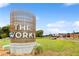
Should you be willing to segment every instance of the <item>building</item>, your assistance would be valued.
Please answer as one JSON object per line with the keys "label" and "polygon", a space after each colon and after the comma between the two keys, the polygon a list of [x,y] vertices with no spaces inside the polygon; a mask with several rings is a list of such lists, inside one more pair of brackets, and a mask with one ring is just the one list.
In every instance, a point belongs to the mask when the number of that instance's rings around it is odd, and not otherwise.
{"label": "building", "polygon": [[77,38],[79,38],[79,34],[73,33],[66,33],[68,34],[63,33],[59,33],[59,37],[70,38],[74,38],[72,39]]}

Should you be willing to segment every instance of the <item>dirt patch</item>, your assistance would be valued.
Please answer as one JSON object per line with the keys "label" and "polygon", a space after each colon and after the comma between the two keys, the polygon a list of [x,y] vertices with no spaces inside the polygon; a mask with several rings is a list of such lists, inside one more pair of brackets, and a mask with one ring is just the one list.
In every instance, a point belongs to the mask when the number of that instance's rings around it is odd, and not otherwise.
{"label": "dirt patch", "polygon": [[10,50],[6,50],[2,48],[0,48],[0,56],[10,56],[9,51]]}
{"label": "dirt patch", "polygon": [[72,56],[72,53],[74,52],[68,51],[60,51],[62,52],[58,51],[59,52],[55,51],[51,51],[51,50],[41,52],[40,54],[35,54],[34,51],[32,53],[28,54],[19,54],[13,55],[15,54],[10,54],[10,52],[11,51],[0,48],[0,56]]}

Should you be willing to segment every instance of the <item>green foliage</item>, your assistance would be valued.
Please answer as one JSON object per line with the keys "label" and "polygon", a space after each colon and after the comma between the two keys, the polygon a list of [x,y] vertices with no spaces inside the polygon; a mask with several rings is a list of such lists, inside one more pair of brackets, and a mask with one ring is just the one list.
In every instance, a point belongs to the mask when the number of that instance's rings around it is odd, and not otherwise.
{"label": "green foliage", "polygon": [[34,49],[35,53],[34,51],[35,55],[41,54],[43,51],[43,47],[39,44],[37,44]]}
{"label": "green foliage", "polygon": [[4,34],[1,34],[1,38],[6,38],[8,35],[6,33],[2,33]]}
{"label": "green foliage", "polygon": [[[50,40],[49,37],[38,37],[37,39],[36,37],[36,42],[40,44],[37,44],[35,48],[33,49],[37,52],[34,53],[37,55],[42,54],[42,52],[47,51],[51,51],[51,53],[56,53],[54,52],[58,53],[53,55],[55,55],[59,54],[59,55],[63,56],[61,55],[70,56],[79,56],[79,41],[75,41],[77,42],[70,40],[60,40],[62,39],[58,40]],[[9,45],[10,44],[10,40],[9,40],[5,38],[5,39],[0,40],[0,45]]]}
{"label": "green foliage", "polygon": [[5,45],[9,45],[10,43],[10,39],[8,38],[2,38],[4,39],[0,40],[0,45],[4,46]]}
{"label": "green foliage", "polygon": [[1,27],[0,26],[0,35],[2,31]]}
{"label": "green foliage", "polygon": [[52,34],[49,34],[49,36],[52,36]]}
{"label": "green foliage", "polygon": [[43,35],[43,30],[40,30],[36,31],[36,37],[42,37]]}
{"label": "green foliage", "polygon": [[8,25],[6,26],[5,26],[1,28],[0,29],[0,39],[3,38],[9,37],[9,33],[10,31],[9,30],[10,26]]}
{"label": "green foliage", "polygon": [[10,26],[8,25],[3,27],[2,28],[2,33],[6,33],[7,35],[8,37],[9,35],[10,30],[9,32],[9,30]]}
{"label": "green foliage", "polygon": [[[58,40],[50,40],[50,39],[46,37],[44,38],[38,38],[36,41],[36,42],[41,44],[43,48],[44,51],[50,51],[59,52],[57,53],[62,52],[59,54],[65,55],[74,55],[72,56],[77,55],[79,56],[79,42],[77,40],[77,42],[69,40],[60,40],[62,39]],[[65,54],[63,54],[63,53],[64,53]]]}
{"label": "green foliage", "polygon": [[0,28],[0,38],[1,40],[1,36],[2,30],[0,26]]}

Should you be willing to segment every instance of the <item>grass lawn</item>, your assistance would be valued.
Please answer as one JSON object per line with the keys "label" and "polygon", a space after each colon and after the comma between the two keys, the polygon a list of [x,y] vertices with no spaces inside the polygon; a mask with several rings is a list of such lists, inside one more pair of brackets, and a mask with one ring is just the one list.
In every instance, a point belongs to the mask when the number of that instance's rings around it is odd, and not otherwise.
{"label": "grass lawn", "polygon": [[[79,56],[79,42],[75,42],[67,40],[52,40],[48,38],[38,38],[36,41],[42,45],[40,46],[42,46],[44,51],[51,51],[53,54],[53,52],[57,55],[70,55]],[[60,54],[57,54],[58,53]]]}
{"label": "grass lawn", "polygon": [[[44,37],[46,38],[37,38],[36,41],[38,43],[42,46],[43,50],[45,53],[46,55],[46,51],[47,53],[49,55],[60,55],[73,56],[71,55],[75,56],[79,56],[79,42],[77,42],[66,40],[52,40],[47,37],[48,38]],[[0,45],[2,45],[2,46],[10,43],[10,40],[7,40],[3,39],[5,40],[0,40]],[[49,54],[47,51],[50,51]]]}
{"label": "grass lawn", "polygon": [[9,41],[7,37],[6,39],[1,39],[0,41],[0,45],[2,46],[11,44],[10,43],[10,39]]}

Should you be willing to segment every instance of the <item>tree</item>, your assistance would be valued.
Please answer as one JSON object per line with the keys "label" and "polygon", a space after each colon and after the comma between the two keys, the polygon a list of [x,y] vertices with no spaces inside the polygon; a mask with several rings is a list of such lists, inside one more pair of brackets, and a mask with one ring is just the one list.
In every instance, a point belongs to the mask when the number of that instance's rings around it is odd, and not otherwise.
{"label": "tree", "polygon": [[2,34],[6,33],[6,34],[9,38],[9,33],[10,31],[9,30],[10,26],[8,25],[3,27],[2,28]]}
{"label": "tree", "polygon": [[10,25],[6,25],[8,26],[0,27],[0,39],[4,38],[9,37],[9,34],[10,30],[9,32]]}
{"label": "tree", "polygon": [[36,37],[42,37],[43,35],[43,30],[40,30],[36,31]]}
{"label": "tree", "polygon": [[0,26],[0,28],[0,38],[1,40],[1,36],[2,30]]}
{"label": "tree", "polygon": [[47,36],[51,37],[54,35],[50,34]]}

